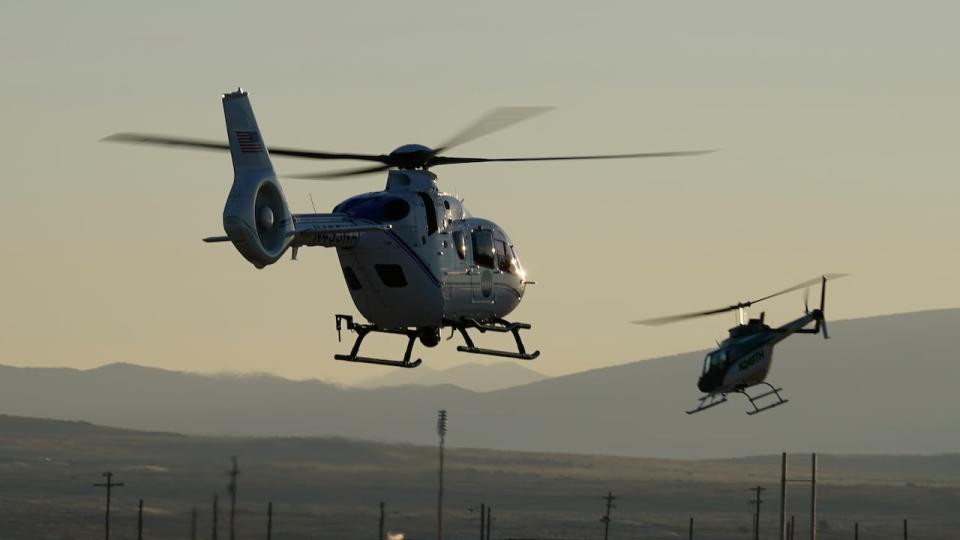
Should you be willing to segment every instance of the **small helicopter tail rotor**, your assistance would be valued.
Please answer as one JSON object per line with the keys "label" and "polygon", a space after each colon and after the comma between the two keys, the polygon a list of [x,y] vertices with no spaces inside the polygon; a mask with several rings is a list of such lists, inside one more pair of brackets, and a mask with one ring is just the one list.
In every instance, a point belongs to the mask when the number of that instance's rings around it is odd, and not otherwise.
{"label": "small helicopter tail rotor", "polygon": [[[820,311],[820,325],[822,334],[825,339],[829,339],[829,335],[825,315],[825,307],[826,287],[828,276],[822,276],[821,288]],[[842,275],[838,276],[842,278]]]}
{"label": "small helicopter tail rotor", "polygon": [[818,321],[820,330],[825,340],[830,338],[829,334],[825,314],[825,303],[827,280],[837,279],[850,275],[848,274],[827,274],[820,277],[821,285],[820,306],[816,313],[819,317]]}

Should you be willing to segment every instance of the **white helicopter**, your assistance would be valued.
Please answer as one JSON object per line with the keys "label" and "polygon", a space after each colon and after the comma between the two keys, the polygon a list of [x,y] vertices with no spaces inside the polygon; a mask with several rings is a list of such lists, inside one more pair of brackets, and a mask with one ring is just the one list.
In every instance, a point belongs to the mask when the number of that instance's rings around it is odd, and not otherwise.
{"label": "white helicopter", "polygon": [[[728,393],[739,393],[744,395],[754,408],[746,414],[751,415],[788,403],[779,393],[784,389],[773,387],[766,379],[772,364],[774,346],[793,334],[822,334],[825,340],[829,338],[825,316],[826,285],[828,280],[841,278],[849,274],[826,274],[760,298],[717,309],[637,321],[632,323],[647,325],[660,325],[729,312],[737,311],[738,325],[729,330],[729,336],[705,357],[697,388],[706,394],[699,399],[697,407],[686,412],[691,415],[726,402]],[[745,309],[760,302],[804,288],[804,315],[779,327],[773,328],[764,323],[765,314],[761,313],[760,318],[744,321]],[[809,286],[821,284],[820,308],[810,311],[808,304]],[[756,385],[765,385],[770,389],[753,396],[747,390]],[[759,406],[757,402],[769,397],[775,398],[768,404]],[[807,328],[813,322],[813,328]]]}
{"label": "white helicopter", "polygon": [[[693,151],[581,156],[519,158],[481,158],[441,156],[441,152],[544,112],[546,108],[500,108],[492,112],[435,149],[412,143],[382,155],[322,152],[266,147],[246,92],[241,89],[222,96],[228,143],[136,133],[120,133],[105,138],[110,141],[231,151],[235,177],[223,211],[224,236],[205,237],[206,242],[229,242],[258,269],[274,263],[290,248],[294,261],[301,246],[336,247],[350,296],[367,323],[355,322],[351,315],[334,315],[339,338],[343,324],[358,335],[350,353],[334,355],[339,360],[412,368],[420,365],[421,359],[411,360],[414,343],[417,338],[426,348],[438,345],[444,327],[460,333],[465,343],[457,351],[529,360],[536,358],[540,351],[527,352],[519,333],[531,325],[504,319],[519,305],[529,281],[517,255],[515,245],[505,231],[492,221],[471,217],[457,197],[438,191],[437,176],[427,169],[437,165],[475,163],[690,156],[709,152]],[[369,167],[345,171],[291,176],[309,179],[339,178],[388,171],[385,190],[353,196],[337,205],[331,213],[291,214],[269,155],[328,160],[357,160],[375,163]],[[396,360],[359,356],[363,338],[372,333],[401,334],[409,339],[402,359]],[[468,331],[511,333],[516,342],[517,352],[476,347]]]}

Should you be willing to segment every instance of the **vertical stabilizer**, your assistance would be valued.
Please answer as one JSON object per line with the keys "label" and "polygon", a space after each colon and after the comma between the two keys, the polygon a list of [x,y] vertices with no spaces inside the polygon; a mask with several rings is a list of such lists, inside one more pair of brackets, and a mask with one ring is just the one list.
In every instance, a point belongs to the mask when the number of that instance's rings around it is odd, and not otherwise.
{"label": "vertical stabilizer", "polygon": [[226,202],[223,215],[224,229],[230,240],[241,254],[258,268],[271,264],[281,257],[291,242],[294,225],[281,187],[273,170],[268,151],[258,126],[246,92],[240,89],[223,96],[223,106],[234,171],[234,181]]}

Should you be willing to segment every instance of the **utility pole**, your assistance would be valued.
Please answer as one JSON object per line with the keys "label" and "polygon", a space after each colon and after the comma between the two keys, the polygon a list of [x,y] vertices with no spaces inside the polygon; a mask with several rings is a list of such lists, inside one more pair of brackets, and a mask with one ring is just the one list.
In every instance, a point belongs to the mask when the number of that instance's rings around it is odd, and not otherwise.
{"label": "utility pole", "polygon": [[486,531],[486,505],[482,503],[481,505],[480,526],[480,540],[485,540],[486,536],[485,537]]}
{"label": "utility pole", "polygon": [[447,431],[447,426],[448,418],[446,410],[438,410],[437,428],[439,437],[439,478],[437,528],[437,540],[443,540],[443,502],[444,480],[444,454],[445,438]]}
{"label": "utility pole", "polygon": [[232,467],[228,474],[230,477],[230,482],[228,486],[228,491],[231,497],[229,527],[229,536],[230,540],[235,540],[235,515],[237,491],[237,477],[239,473],[237,459],[234,455],[232,458]]}
{"label": "utility pole", "polygon": [[143,527],[143,499],[139,499],[138,508],[138,532],[137,539],[142,540],[143,536],[142,537]]}
{"label": "utility pole", "polygon": [[[272,501],[268,501],[267,524],[267,540],[272,540],[272,526],[273,522]],[[381,525],[382,523],[382,511],[381,513]],[[382,502],[381,504],[381,510],[382,508]],[[382,525],[381,528],[382,531]]]}
{"label": "utility pole", "polygon": [[817,494],[816,490],[817,476],[817,454],[812,452],[811,459],[811,495],[810,518],[810,540],[816,540],[816,512]]}
{"label": "utility pole", "polygon": [[786,500],[787,478],[787,452],[782,452],[781,469],[780,503],[779,535],[777,540],[786,540]]}
{"label": "utility pole", "polygon": [[486,540],[490,540],[491,531],[492,513],[492,507],[487,506],[486,523]]}
{"label": "utility pole", "polygon": [[855,522],[854,535],[854,540],[859,540],[859,523],[857,522]]}
{"label": "utility pole", "polygon": [[218,508],[219,504],[218,495],[214,493],[213,497],[212,508],[212,540],[218,540]]}
{"label": "utility pole", "polygon": [[110,520],[111,496],[112,488],[117,487],[123,487],[124,483],[114,483],[112,480],[113,473],[108,471],[101,474],[106,478],[106,482],[102,483],[95,483],[93,487],[104,487],[106,490],[106,500],[105,523],[105,540],[109,540],[110,534]]}
{"label": "utility pole", "polygon": [[795,540],[796,531],[795,524],[795,516],[791,514],[790,523],[790,536],[789,540]]}
{"label": "utility pole", "polygon": [[610,516],[612,508],[616,508],[613,502],[617,497],[613,496],[611,490],[607,496],[603,497],[606,501],[606,511],[604,516],[601,520],[604,524],[604,540],[608,540],[609,536]]}
{"label": "utility pole", "polygon": [[759,532],[760,516],[760,509],[762,502],[761,494],[767,489],[759,485],[748,490],[755,492],[755,499],[749,501],[750,503],[755,505],[753,532],[753,536],[754,540],[759,540],[760,536]]}
{"label": "utility pole", "polygon": [[381,500],[379,507],[379,540],[386,540],[385,533],[385,503]]}
{"label": "utility pole", "polygon": [[904,518],[903,523],[903,538],[904,540],[908,540],[908,520]]}
{"label": "utility pole", "polygon": [[197,510],[194,506],[191,511],[191,521],[190,536],[190,540],[196,540],[197,528]]}
{"label": "utility pole", "polygon": [[689,531],[688,540],[693,540],[694,522],[694,518],[690,516],[689,521]]}

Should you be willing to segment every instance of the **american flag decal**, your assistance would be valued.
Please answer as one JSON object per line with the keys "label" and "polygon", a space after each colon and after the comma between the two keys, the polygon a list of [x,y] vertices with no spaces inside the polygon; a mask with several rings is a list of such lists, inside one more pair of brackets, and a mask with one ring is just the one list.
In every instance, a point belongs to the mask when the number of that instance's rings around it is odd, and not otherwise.
{"label": "american flag decal", "polygon": [[258,133],[254,131],[235,131],[240,149],[242,153],[260,153],[264,151],[264,148]]}

